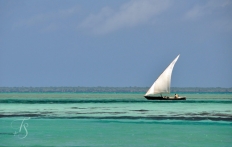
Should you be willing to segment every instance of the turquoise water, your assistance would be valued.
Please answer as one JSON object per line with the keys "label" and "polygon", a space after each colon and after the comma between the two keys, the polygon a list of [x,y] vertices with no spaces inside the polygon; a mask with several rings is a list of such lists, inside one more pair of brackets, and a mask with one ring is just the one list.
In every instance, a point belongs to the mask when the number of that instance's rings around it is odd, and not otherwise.
{"label": "turquoise water", "polygon": [[187,97],[187,101],[148,101],[143,98],[143,94],[138,93],[130,94],[100,93],[86,93],[82,94],[66,93],[37,93],[29,94],[10,93],[8,94],[0,94],[0,146],[205,146],[231,146],[232,142],[232,94],[220,94],[216,93],[206,94],[179,94]]}

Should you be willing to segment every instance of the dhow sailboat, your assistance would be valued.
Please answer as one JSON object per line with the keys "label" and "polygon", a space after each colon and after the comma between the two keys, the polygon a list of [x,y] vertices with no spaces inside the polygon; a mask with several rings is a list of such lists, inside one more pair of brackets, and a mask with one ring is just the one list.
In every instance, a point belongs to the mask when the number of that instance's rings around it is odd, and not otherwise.
{"label": "dhow sailboat", "polygon": [[[170,64],[158,78],[153,84],[144,96],[146,99],[151,100],[186,100],[186,97],[180,97],[175,95],[175,97],[162,96],[162,94],[165,94],[170,93],[171,77],[173,68],[180,55],[178,55]],[[157,94],[161,94],[159,95],[157,97]]]}

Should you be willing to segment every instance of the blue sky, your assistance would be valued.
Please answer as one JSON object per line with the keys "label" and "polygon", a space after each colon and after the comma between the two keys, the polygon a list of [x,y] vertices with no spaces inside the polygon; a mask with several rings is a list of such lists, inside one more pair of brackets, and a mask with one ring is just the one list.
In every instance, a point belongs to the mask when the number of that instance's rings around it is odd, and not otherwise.
{"label": "blue sky", "polygon": [[151,86],[156,79],[179,53],[180,57],[175,66],[173,71],[171,87],[232,87],[232,0],[191,0],[187,1],[177,0],[117,0],[113,1],[103,0],[80,0],[76,1],[68,0],[32,0],[0,0],[0,86],[115,86]]}

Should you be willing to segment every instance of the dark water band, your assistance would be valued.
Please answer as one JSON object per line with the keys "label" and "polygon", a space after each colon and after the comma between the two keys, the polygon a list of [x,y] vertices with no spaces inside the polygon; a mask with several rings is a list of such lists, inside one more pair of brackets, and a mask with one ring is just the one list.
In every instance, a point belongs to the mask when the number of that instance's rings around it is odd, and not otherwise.
{"label": "dark water band", "polygon": [[50,100],[52,99],[44,100],[36,100],[38,99],[30,100],[32,99],[28,100],[22,99],[24,100],[14,99],[9,99],[5,100],[0,100],[0,103],[7,103],[12,104],[16,103],[27,104],[59,104],[76,103],[211,103],[228,104],[232,104],[232,100],[196,100],[177,101],[172,101],[156,100],[151,101],[151,100],[117,100],[119,99],[113,100],[108,100],[110,99],[102,100],[77,100],[79,99],[71,100]]}
{"label": "dark water band", "polygon": [[121,119],[136,120],[140,119],[149,120],[180,120],[197,121],[205,120],[218,121],[232,121],[232,117],[227,118],[219,117],[184,117],[166,116],[145,116],[147,117],[139,116],[81,116],[69,117],[51,116],[47,116],[39,114],[23,114],[15,115],[17,114],[13,114],[11,115],[0,115],[0,118],[20,117],[30,117],[34,119]]}

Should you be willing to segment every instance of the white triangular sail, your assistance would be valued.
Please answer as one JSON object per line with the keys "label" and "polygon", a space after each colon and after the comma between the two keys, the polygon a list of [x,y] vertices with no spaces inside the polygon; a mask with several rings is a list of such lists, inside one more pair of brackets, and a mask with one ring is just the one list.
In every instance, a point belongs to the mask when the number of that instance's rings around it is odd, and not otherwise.
{"label": "white triangular sail", "polygon": [[178,55],[171,63],[158,78],[153,84],[150,88],[145,95],[145,96],[150,95],[159,94],[170,93],[171,77],[173,68],[180,55]]}

